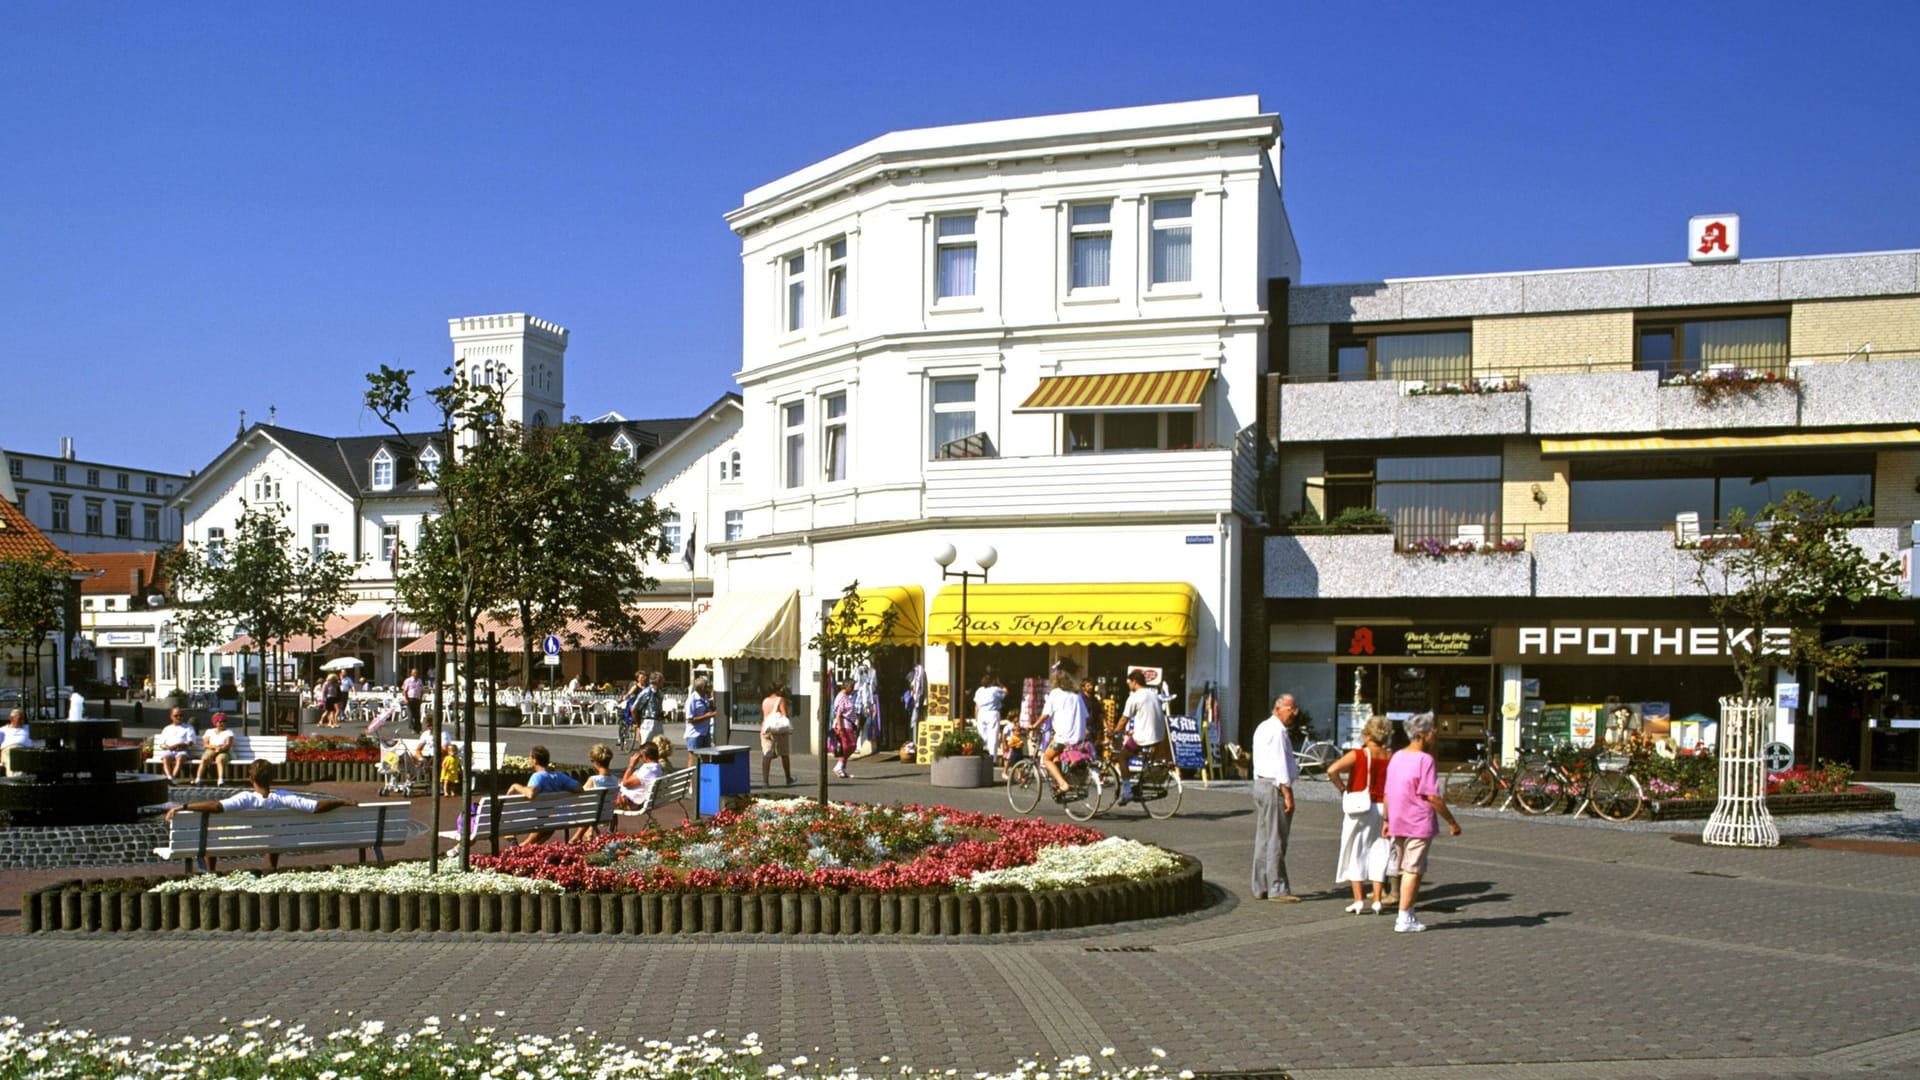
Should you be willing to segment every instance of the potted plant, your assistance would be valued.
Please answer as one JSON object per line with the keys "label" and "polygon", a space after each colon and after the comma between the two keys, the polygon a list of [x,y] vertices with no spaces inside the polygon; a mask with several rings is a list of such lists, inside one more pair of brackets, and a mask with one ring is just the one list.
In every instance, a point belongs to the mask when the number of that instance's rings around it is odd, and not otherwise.
{"label": "potted plant", "polygon": [[986,755],[984,741],[971,726],[961,726],[949,731],[936,746],[931,771],[931,781],[934,786],[968,788],[984,787],[991,781],[991,761]]}

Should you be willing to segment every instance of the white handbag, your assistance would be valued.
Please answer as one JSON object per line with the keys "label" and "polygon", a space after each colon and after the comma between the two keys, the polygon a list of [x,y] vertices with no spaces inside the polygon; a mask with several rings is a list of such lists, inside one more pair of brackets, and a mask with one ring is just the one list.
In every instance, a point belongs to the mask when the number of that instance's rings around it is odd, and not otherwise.
{"label": "white handbag", "polygon": [[[1366,812],[1372,805],[1372,795],[1367,789],[1354,790],[1350,787],[1342,793],[1341,803],[1343,812],[1353,814]],[[1370,779],[1370,754],[1363,750],[1362,757],[1356,764],[1356,769],[1364,769],[1369,771],[1360,773],[1360,776]]]}
{"label": "white handbag", "polygon": [[763,733],[774,734],[787,733],[791,731],[791,723],[788,717],[782,712],[776,712],[767,716],[763,721],[762,729]]}

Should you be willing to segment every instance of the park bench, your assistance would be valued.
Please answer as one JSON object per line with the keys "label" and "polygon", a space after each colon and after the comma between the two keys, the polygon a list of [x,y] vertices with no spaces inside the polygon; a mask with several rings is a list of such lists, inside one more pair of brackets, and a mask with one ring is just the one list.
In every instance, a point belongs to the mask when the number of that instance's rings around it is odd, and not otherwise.
{"label": "park bench", "polygon": [[[476,799],[470,821],[471,837],[482,838],[492,835],[497,825],[498,835],[503,836],[563,831],[587,827],[612,827],[614,805],[618,792],[615,787],[557,795],[545,795],[532,799],[517,795],[481,796]],[[458,828],[440,833],[443,838],[459,840]]]}
{"label": "park bench", "polygon": [[[654,781],[642,806],[633,809],[619,808],[615,810],[615,818],[645,817],[648,823],[655,823],[653,812],[669,804],[678,804],[685,815],[690,819],[695,815],[687,812],[686,800],[695,799],[697,804],[698,770],[695,766],[665,774]],[[618,831],[618,823],[616,819],[614,831]]]}
{"label": "park bench", "polygon": [[169,822],[168,845],[154,849],[156,855],[166,861],[181,859],[190,874],[196,860],[236,856],[297,854],[331,850],[358,849],[360,862],[365,862],[368,849],[373,850],[376,861],[384,861],[384,848],[401,845],[425,830],[410,820],[407,801],[356,804],[317,814],[294,810],[245,810],[210,814],[181,810]]}
{"label": "park bench", "polygon": [[[231,745],[227,779],[231,782],[244,778],[245,769],[255,761],[264,759],[283,765],[287,760],[289,739],[285,736],[247,735],[236,734]],[[196,767],[199,759],[204,750],[204,744],[197,739],[183,768]],[[164,762],[156,743],[155,749],[145,764],[154,767],[148,771],[157,771]]]}

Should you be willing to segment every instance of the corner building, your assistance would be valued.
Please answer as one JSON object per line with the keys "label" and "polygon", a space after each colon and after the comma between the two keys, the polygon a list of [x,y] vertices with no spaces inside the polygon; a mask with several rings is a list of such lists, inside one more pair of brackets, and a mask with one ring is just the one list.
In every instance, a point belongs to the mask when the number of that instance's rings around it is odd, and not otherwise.
{"label": "corner building", "polygon": [[[1298,258],[1281,200],[1280,121],[1248,97],[893,132],[752,190],[727,220],[741,240],[743,281],[743,499],[714,544],[716,603],[674,654],[709,659],[738,720],[757,726],[760,687],[779,681],[806,699],[820,687],[820,659],[801,645],[855,579],[870,609],[894,608],[897,659],[878,673],[884,747],[908,737],[901,696],[914,664],[924,666],[931,715],[952,715],[951,697],[990,666],[1006,680],[1011,697],[1064,656],[1117,692],[1130,665],[1163,668],[1186,713],[1195,694],[1211,687],[1231,739],[1247,707],[1236,661],[1245,619],[1261,616],[1255,512],[1270,279],[1297,278]],[[989,545],[999,554],[986,579],[967,582],[966,675],[961,675],[961,581],[944,578],[932,555],[944,543],[958,550],[952,569],[979,573],[974,556]]]}
{"label": "corner building", "polygon": [[[1866,554],[1898,553],[1908,566],[1920,505],[1920,254],[1908,252],[1411,279],[1293,289],[1285,354],[1273,376],[1281,528],[1265,544],[1273,685],[1296,691],[1321,728],[1345,734],[1355,704],[1396,717],[1429,710],[1438,714],[1443,756],[1462,760],[1490,733],[1507,753],[1542,735],[1590,741],[1614,717],[1687,743],[1738,684],[1695,575],[1695,551],[1736,508],[1752,516],[1793,489],[1872,509],[1874,522],[1853,537]],[[1793,747],[1795,760],[1839,759],[1878,779],[1920,780],[1920,647],[1910,571],[1904,601],[1835,608],[1824,635],[1861,643],[1886,680],[1878,692],[1820,685],[1805,672],[1776,669],[1776,739]],[[1370,510],[1380,514],[1367,532],[1336,532],[1314,524]],[[1738,380],[1719,396],[1693,382]]]}

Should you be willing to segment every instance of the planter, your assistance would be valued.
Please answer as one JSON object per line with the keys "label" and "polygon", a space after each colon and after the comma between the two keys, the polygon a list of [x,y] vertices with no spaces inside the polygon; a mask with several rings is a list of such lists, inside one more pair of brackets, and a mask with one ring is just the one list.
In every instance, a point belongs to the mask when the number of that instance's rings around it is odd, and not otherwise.
{"label": "planter", "polygon": [[990,759],[983,755],[962,755],[937,759],[931,763],[930,779],[933,786],[952,788],[977,788],[990,785],[992,769]]}
{"label": "planter", "polygon": [[[1770,815],[1889,812],[1896,809],[1894,793],[1883,789],[1870,789],[1864,792],[1798,794],[1776,794],[1766,796],[1765,805]],[[1653,817],[1658,820],[1700,820],[1710,817],[1717,803],[1712,799],[1669,799],[1662,801],[1650,801],[1649,806]]]}

